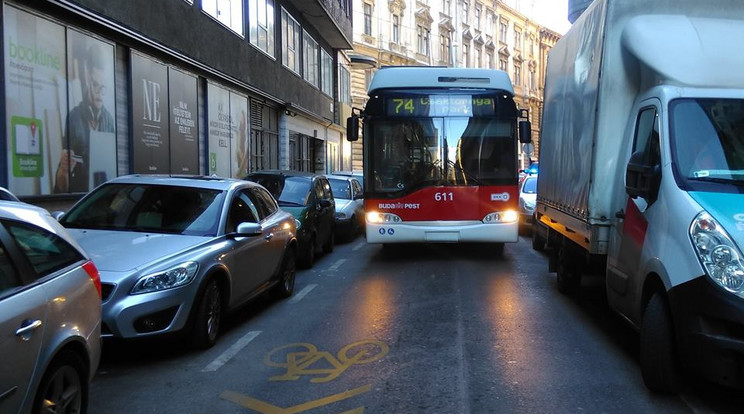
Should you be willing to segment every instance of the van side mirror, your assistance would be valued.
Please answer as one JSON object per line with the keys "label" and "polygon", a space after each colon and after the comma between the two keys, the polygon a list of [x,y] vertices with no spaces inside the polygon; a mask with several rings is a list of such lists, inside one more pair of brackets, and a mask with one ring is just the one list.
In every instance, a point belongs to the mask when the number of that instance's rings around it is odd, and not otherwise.
{"label": "van side mirror", "polygon": [[355,114],[351,114],[353,115],[349,117],[348,116],[346,125],[347,133],[347,141],[352,142],[356,142],[359,138],[359,116]]}
{"label": "van side mirror", "polygon": [[648,165],[645,161],[645,152],[639,151],[632,154],[628,163],[626,170],[625,185],[627,194],[632,198],[640,197],[645,199],[650,205],[657,199],[661,178],[661,170],[659,165]]}
{"label": "van side mirror", "polygon": [[519,127],[519,139],[520,143],[526,144],[531,143],[531,125],[530,121],[526,120],[520,120],[518,125]]}

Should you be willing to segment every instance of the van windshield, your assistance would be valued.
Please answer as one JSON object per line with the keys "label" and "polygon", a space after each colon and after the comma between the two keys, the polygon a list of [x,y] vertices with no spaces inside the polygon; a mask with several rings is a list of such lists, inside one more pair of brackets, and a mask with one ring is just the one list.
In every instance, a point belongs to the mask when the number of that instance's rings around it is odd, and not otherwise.
{"label": "van windshield", "polygon": [[687,183],[693,182],[744,183],[744,100],[740,99],[678,99],[670,102],[670,127],[672,156],[676,175]]}

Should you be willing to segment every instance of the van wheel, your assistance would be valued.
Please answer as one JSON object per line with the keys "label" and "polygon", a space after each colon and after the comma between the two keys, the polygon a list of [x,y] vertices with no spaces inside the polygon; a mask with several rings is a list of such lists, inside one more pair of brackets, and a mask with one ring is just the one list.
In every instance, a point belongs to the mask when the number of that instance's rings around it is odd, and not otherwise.
{"label": "van wheel", "polygon": [[283,299],[291,296],[294,290],[296,276],[295,255],[294,249],[290,247],[286,252],[280,269],[279,282],[274,288],[272,292],[276,298]]}
{"label": "van wheel", "polygon": [[582,276],[580,267],[576,264],[570,262],[573,258],[568,254],[565,247],[561,247],[558,258],[557,281],[558,291],[565,295],[570,295],[575,293],[579,290]]}
{"label": "van wheel", "polygon": [[671,315],[666,300],[663,295],[657,292],[653,294],[645,310],[642,320],[640,332],[640,362],[643,379],[646,387],[652,391],[662,393],[675,393],[679,391],[681,383],[681,375],[674,336],[674,330]]}
{"label": "van wheel", "polygon": [[540,235],[538,230],[534,227],[537,225],[533,223],[533,227],[531,232],[532,246],[533,250],[540,252],[545,249],[546,240]]}
{"label": "van wheel", "polygon": [[201,295],[196,304],[196,311],[192,333],[193,344],[200,349],[206,349],[211,347],[216,343],[220,328],[222,312],[222,305],[221,292],[218,284],[216,280],[212,279],[207,284],[201,293]]}
{"label": "van wheel", "polygon": [[85,413],[87,409],[88,389],[88,379],[84,367],[84,363],[78,355],[69,351],[63,351],[54,360],[47,370],[42,379],[34,400],[33,413]]}

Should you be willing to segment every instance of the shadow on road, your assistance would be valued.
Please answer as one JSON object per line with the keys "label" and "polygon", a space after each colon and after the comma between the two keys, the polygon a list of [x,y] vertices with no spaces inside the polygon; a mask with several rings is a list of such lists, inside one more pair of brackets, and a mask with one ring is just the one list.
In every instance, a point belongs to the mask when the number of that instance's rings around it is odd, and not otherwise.
{"label": "shadow on road", "polygon": [[499,247],[494,243],[396,243],[381,245],[378,252],[373,256],[374,260],[391,263],[402,262],[408,262],[420,260],[435,261],[466,260],[470,260],[483,262],[487,261],[506,260],[507,255],[501,252]]}

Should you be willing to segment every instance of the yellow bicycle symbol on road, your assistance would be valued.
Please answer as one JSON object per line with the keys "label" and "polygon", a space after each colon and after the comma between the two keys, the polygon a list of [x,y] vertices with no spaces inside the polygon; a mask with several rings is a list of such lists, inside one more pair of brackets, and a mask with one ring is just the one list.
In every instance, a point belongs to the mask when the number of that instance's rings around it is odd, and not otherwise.
{"label": "yellow bicycle symbol on road", "polygon": [[319,351],[315,345],[308,343],[297,343],[285,345],[274,349],[267,354],[264,361],[266,365],[274,367],[283,367],[287,369],[286,374],[270,377],[270,381],[294,381],[305,375],[324,375],[323,377],[310,379],[314,383],[321,383],[330,381],[336,378],[353,365],[369,363],[380,359],[389,352],[389,346],[383,342],[374,340],[362,340],[343,347],[336,356],[326,351]]}

